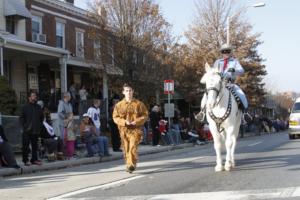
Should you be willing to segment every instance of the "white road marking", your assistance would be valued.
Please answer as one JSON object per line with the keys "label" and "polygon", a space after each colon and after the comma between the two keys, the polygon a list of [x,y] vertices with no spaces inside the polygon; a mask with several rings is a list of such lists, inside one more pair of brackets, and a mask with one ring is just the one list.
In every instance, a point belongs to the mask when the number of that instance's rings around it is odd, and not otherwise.
{"label": "white road marking", "polygon": [[263,142],[261,141],[259,142],[258,142],[251,144],[248,145],[249,147],[257,145]]}
{"label": "white road marking", "polygon": [[300,187],[290,187],[286,188],[265,189],[257,190],[235,191],[210,192],[198,193],[171,194],[157,195],[153,196],[149,196],[149,198],[145,198],[145,199],[150,200],[157,200],[161,199],[168,200],[195,200],[193,199],[202,200],[210,199],[217,200],[244,200],[253,199],[257,200],[264,199],[275,199],[273,198],[283,199],[296,197],[300,197]]}
{"label": "white road marking", "polygon": [[102,198],[100,197],[96,197],[72,198],[68,198],[68,200],[82,200],[80,199],[89,200],[103,199],[108,200],[135,200],[139,199],[148,200],[183,200],[181,199],[188,200],[205,200],[209,199],[218,200],[250,200],[248,199],[257,200],[280,199],[285,200],[283,199],[289,198],[300,197],[300,187],[289,187],[285,188],[264,189],[254,190],[232,191],[211,192],[195,193],[168,194],[156,195],[150,195],[128,196],[119,196],[109,197],[107,196]]}
{"label": "white road marking", "polygon": [[139,175],[141,176],[136,176],[125,179],[124,179],[110,183],[102,185],[96,186],[94,186],[86,188],[71,192],[58,196],[51,198],[47,199],[50,200],[60,200],[64,198],[79,194],[87,192],[94,190],[101,189],[106,190],[104,189],[109,189],[115,187],[125,184],[127,182],[144,177],[144,175]]}

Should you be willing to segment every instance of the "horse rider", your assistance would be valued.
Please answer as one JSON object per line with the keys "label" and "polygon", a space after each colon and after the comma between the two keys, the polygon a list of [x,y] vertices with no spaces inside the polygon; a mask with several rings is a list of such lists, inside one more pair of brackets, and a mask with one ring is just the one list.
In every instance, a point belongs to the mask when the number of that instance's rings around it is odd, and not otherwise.
{"label": "horse rider", "polygon": [[[240,102],[240,107],[243,111],[247,109],[248,107],[248,102],[246,97],[244,93],[240,88],[238,85],[234,84],[234,82],[237,76],[239,76],[243,75],[244,71],[243,67],[242,67],[237,59],[233,57],[232,53],[233,49],[230,45],[226,44],[223,44],[220,49],[220,53],[222,54],[222,58],[216,60],[213,66],[213,68],[217,68],[218,70],[221,74],[224,79],[227,80],[238,97],[241,103]],[[207,97],[206,93],[205,93],[201,101],[201,110],[199,114],[198,113],[196,117],[199,121],[203,121],[205,116],[205,107],[207,99]]]}

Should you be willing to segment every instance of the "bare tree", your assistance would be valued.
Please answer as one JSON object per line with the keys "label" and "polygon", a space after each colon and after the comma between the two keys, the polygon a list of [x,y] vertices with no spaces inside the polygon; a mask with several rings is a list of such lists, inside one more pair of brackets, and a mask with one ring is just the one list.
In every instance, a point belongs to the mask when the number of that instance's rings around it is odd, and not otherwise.
{"label": "bare tree", "polygon": [[[129,81],[133,83],[139,92],[144,94],[147,91],[154,95],[154,90],[161,86],[163,77],[166,74],[164,70],[166,65],[163,61],[172,40],[170,33],[170,24],[166,22],[161,13],[159,5],[155,4],[153,0],[95,0],[90,7],[91,11],[90,15],[92,20],[98,25],[93,28],[91,36],[98,39],[110,50],[103,52],[107,55],[102,57],[113,58],[112,63],[123,71],[123,75],[114,79],[114,77],[110,77],[115,83]],[[103,64],[107,63],[104,58]]]}
{"label": "bare tree", "polygon": [[[235,49],[234,54],[241,62],[246,72],[244,76],[240,79],[238,81],[244,91],[245,90],[251,105],[258,105],[264,101],[264,85],[262,81],[264,75],[266,75],[265,66],[260,63],[263,61],[257,51],[257,47],[262,43],[258,39],[260,35],[251,33],[253,27],[244,19],[246,19],[244,15],[245,8],[238,6],[235,0],[198,0],[196,3],[197,12],[194,22],[190,25],[189,29],[185,34],[188,40],[187,43],[187,47],[191,49],[185,51],[189,54],[182,54],[182,58],[180,60],[186,62],[179,65],[189,65],[189,71],[190,77],[181,81],[187,91],[190,87],[190,91],[194,89],[195,83],[192,86],[189,80],[200,79],[204,72],[204,64],[207,62],[212,65],[219,55],[219,49],[221,45],[226,42],[226,19],[230,17],[231,24],[230,28],[231,40],[231,44]],[[181,69],[179,74],[183,72]]]}

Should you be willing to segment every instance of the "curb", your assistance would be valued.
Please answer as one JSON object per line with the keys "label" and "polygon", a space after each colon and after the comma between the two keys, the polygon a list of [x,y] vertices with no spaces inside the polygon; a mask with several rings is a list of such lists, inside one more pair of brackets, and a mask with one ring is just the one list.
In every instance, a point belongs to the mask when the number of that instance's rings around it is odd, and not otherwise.
{"label": "curb", "polygon": [[[123,159],[123,155],[114,155],[112,156],[99,158],[101,157],[81,158],[72,160],[68,160],[51,162],[46,162],[42,164],[44,165],[38,166],[34,165],[28,166],[24,166],[22,165],[20,169],[8,168],[1,168],[0,171],[0,178],[2,177],[18,175],[33,173],[38,172],[54,170],[66,168],[69,168],[82,165],[99,163],[103,162],[107,162],[117,160]],[[162,152],[171,151],[178,149],[182,149],[187,148],[195,146],[194,145],[190,143],[185,143],[177,146],[162,146],[155,148],[138,152],[139,156],[150,154],[154,154]]]}

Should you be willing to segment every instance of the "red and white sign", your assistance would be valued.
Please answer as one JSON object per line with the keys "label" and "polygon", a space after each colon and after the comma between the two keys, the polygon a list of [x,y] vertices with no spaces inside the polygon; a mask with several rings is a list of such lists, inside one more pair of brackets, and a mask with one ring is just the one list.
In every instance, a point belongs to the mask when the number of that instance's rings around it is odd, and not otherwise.
{"label": "red and white sign", "polygon": [[166,94],[170,94],[168,93],[173,94],[174,94],[174,80],[164,80],[164,93]]}

